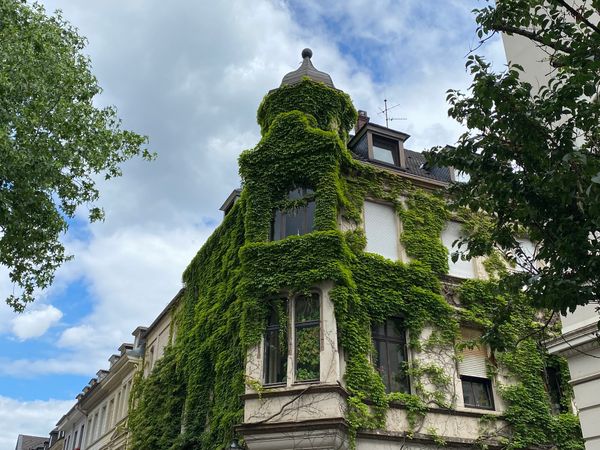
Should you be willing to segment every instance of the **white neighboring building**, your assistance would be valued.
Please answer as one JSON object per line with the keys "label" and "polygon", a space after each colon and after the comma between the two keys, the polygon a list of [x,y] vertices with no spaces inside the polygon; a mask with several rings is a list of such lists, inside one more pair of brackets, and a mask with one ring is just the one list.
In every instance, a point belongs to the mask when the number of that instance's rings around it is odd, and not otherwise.
{"label": "white neighboring building", "polygon": [[[584,439],[587,450],[600,450],[600,342],[597,324],[600,318],[596,310],[596,305],[579,306],[574,313],[561,316],[562,328],[563,333],[560,337],[547,342],[549,353],[561,355],[567,358],[572,379],[571,383],[574,389],[575,405],[578,411]],[[538,89],[547,83],[549,74],[552,69],[548,61],[548,55],[541,50],[533,41],[519,36],[510,36],[502,34],[502,38],[508,62],[521,65],[524,69],[521,79],[530,83],[533,87]]]}

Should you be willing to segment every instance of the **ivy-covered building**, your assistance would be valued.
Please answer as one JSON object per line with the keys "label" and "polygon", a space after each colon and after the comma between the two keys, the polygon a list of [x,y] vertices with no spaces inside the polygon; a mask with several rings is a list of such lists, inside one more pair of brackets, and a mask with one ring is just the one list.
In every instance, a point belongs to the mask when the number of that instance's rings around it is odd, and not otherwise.
{"label": "ivy-covered building", "polygon": [[[128,425],[131,449],[215,449],[244,444],[249,449],[371,449],[491,446],[509,448],[582,448],[577,417],[572,414],[566,368],[559,358],[548,356],[530,331],[538,326],[540,315],[519,296],[507,296],[500,280],[508,265],[496,255],[480,260],[452,260],[449,249],[459,236],[487,223],[475,214],[450,214],[444,190],[454,179],[450,168],[428,167],[421,154],[406,149],[407,134],[371,123],[364,111],[357,114],[348,95],[335,88],[330,76],[315,69],[311,62],[312,52],[305,48],[301,67],[285,76],[280,86],[267,93],[256,114],[262,137],[256,148],[243,152],[239,160],[242,187],[223,204],[224,220],[186,269],[169,340],[162,357],[141,371],[132,389]],[[513,306],[508,316],[495,320],[509,301]]]}

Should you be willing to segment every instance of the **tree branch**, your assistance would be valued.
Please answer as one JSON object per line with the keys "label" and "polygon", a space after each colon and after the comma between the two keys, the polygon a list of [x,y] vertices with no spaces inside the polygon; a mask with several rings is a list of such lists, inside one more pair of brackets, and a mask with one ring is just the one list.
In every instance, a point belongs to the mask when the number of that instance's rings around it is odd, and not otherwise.
{"label": "tree branch", "polygon": [[569,11],[574,18],[586,24],[590,28],[596,32],[600,34],[600,28],[593,24],[578,11],[570,5],[564,0],[558,0],[556,1]]}
{"label": "tree branch", "polygon": [[493,26],[496,31],[504,32],[508,34],[516,34],[525,37],[534,41],[544,46],[550,47],[558,51],[561,51],[568,54],[572,54],[574,51],[569,47],[561,44],[557,42],[552,43],[548,43],[543,40],[539,35],[531,31],[522,29],[517,27],[505,24],[500,24]]}

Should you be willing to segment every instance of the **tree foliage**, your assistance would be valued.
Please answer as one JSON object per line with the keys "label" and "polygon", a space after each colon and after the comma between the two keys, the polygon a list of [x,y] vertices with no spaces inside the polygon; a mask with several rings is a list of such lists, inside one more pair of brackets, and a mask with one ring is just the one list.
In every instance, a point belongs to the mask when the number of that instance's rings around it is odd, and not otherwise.
{"label": "tree foliage", "polygon": [[68,229],[68,219],[73,218],[79,205],[89,206],[89,218],[92,222],[103,218],[103,211],[95,204],[99,197],[96,181],[98,175],[108,179],[121,175],[120,164],[137,155],[151,160],[152,156],[144,147],[147,138],[123,129],[113,107],[100,108],[94,105],[94,97],[102,91],[91,71],[90,59],[82,53],[87,41],[58,13],[49,17],[41,5],[35,4],[31,6],[20,0],[0,0],[0,264],[9,267],[10,278],[20,293],[10,295],[7,301],[15,310],[22,310],[28,302],[33,301],[35,288],[45,288],[52,282],[56,269],[69,258],[59,238]]}
{"label": "tree foliage", "polygon": [[[598,98],[600,75],[600,29],[598,25],[599,1],[529,0],[503,0],[475,11],[479,38],[483,42],[499,32],[527,39],[541,49],[548,64],[547,84],[539,88],[522,81],[522,67],[510,64],[503,73],[495,73],[484,59],[475,55],[469,56],[466,65],[474,78],[468,93],[449,90],[449,115],[468,127],[455,148],[434,149],[429,156],[431,163],[452,166],[468,175],[468,182],[456,184],[452,189],[456,206],[487,213],[496,219],[492,227],[486,229],[489,239],[465,238],[461,244],[468,244],[465,253],[471,256],[489,254],[492,246],[501,249],[524,269],[526,273],[512,277],[518,287],[525,286],[537,305],[563,312],[598,299],[600,284],[600,105]],[[528,258],[516,237],[525,234],[537,245],[535,254]]]}

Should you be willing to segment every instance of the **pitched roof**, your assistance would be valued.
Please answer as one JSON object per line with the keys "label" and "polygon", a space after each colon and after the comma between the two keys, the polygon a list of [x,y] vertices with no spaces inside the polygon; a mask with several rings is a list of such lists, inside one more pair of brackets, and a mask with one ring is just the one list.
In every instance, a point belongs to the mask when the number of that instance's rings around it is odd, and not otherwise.
{"label": "pitched roof", "polygon": [[28,435],[24,435],[20,434],[17,441],[16,450],[34,450],[43,449],[46,442],[50,442],[48,437],[44,437]]}

